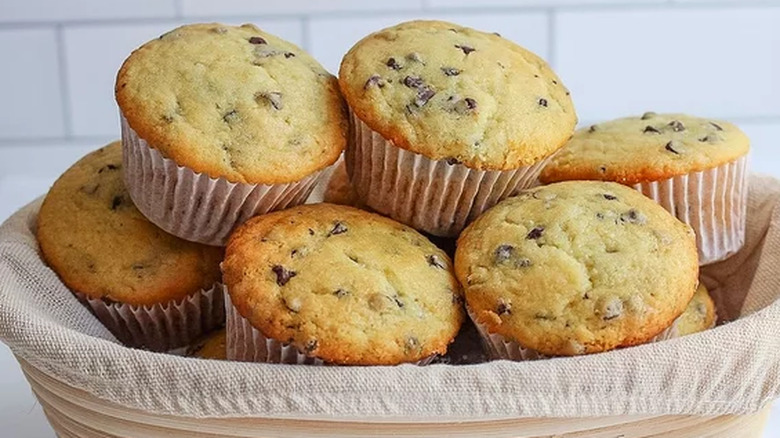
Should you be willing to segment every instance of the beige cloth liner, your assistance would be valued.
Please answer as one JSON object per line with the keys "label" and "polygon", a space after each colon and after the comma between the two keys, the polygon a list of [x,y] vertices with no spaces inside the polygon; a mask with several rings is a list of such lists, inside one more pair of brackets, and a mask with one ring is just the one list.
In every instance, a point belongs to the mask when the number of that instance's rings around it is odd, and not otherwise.
{"label": "beige cloth liner", "polygon": [[450,164],[445,160],[431,160],[422,155],[395,146],[370,128],[350,111],[351,123],[350,134],[352,138],[348,145],[345,158],[351,182],[359,198],[372,209],[419,230],[443,237],[454,237],[482,212],[519,191],[537,184],[538,176],[552,155],[533,165],[505,171],[485,171],[471,169],[461,164]]}
{"label": "beige cloth liner", "polygon": [[[402,423],[411,422],[484,421],[490,419],[519,419],[530,422],[548,417],[547,425],[570,424],[573,417],[608,417],[593,420],[594,428],[617,416],[712,415],[757,413],[780,394],[780,278],[777,274],[780,257],[780,181],[754,175],[750,182],[746,246],[732,258],[704,268],[704,277],[723,319],[735,321],[705,332],[666,341],[587,356],[523,362],[499,361],[469,366],[317,367],[201,360],[126,348],[77,300],[42,261],[34,235],[39,200],[12,216],[0,229],[0,335],[29,371],[48,379],[47,388],[69,387],[68,395],[102,400],[103,409],[117,406],[135,412],[134,421],[145,411],[148,423],[165,415],[166,424],[214,424],[217,418],[241,417],[215,436],[227,436],[233,427],[270,421],[262,418],[353,420],[370,419]],[[72,412],[71,418],[83,418],[84,412]],[[661,424],[663,420],[655,419],[647,424]],[[89,412],[97,416],[100,407]],[[194,436],[182,433],[169,436]]]}
{"label": "beige cloth liner", "polygon": [[136,207],[154,224],[171,234],[187,240],[218,246],[224,245],[231,231],[252,216],[304,203],[318,182],[329,174],[326,168],[293,183],[270,185],[235,183],[223,178],[214,179],[203,173],[198,173],[167,158],[139,137],[120,113],[121,122],[124,175],[126,186]]}
{"label": "beige cloth liner", "polygon": [[744,243],[748,189],[747,160],[747,155],[732,162],[707,170],[657,181],[634,184],[634,188],[657,202],[679,219],[692,227],[696,234],[700,265],[705,265],[727,258],[739,250]]}
{"label": "beige cloth liner", "polygon": [[[327,364],[321,359],[308,355],[298,350],[295,346],[266,337],[262,332],[253,327],[249,321],[242,316],[232,304],[228,292],[224,296],[227,320],[226,325],[226,338],[227,360],[250,362],[319,365]],[[430,364],[437,356],[433,355],[416,362],[416,364],[421,366]]]}
{"label": "beige cloth liner", "polygon": [[147,306],[137,306],[91,298],[81,293],[75,293],[79,300],[93,311],[98,319],[124,344],[154,351],[167,351],[192,344],[210,332],[222,326],[225,320],[224,295],[224,287],[220,282],[207,290],[201,290],[179,300]]}

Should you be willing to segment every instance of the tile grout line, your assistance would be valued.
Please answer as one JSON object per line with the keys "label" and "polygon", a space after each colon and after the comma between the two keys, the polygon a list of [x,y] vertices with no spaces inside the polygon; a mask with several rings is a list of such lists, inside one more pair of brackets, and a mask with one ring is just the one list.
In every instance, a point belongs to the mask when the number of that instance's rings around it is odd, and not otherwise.
{"label": "tile grout line", "polygon": [[64,27],[61,23],[56,26],[57,54],[57,58],[59,83],[61,102],[61,108],[65,138],[68,139],[72,137],[74,130],[71,110],[71,97],[68,83],[67,64],[67,57],[65,52]]}
{"label": "tile grout line", "polygon": [[557,39],[556,24],[557,17],[555,9],[549,9],[547,12],[547,60],[553,70],[557,70],[557,52],[555,44]]}
{"label": "tile grout line", "polygon": [[[686,3],[676,1],[654,2],[645,3],[619,2],[600,4],[569,4],[565,3],[548,5],[508,6],[483,6],[479,8],[471,6],[426,6],[421,9],[391,9],[322,11],[316,13],[317,18],[345,19],[376,18],[391,14],[405,16],[417,14],[428,15],[435,13],[442,13],[483,15],[513,13],[537,13],[552,10],[570,12],[588,12],[654,10],[719,10],[759,8],[770,9],[780,8],[780,3],[774,0],[748,0],[741,2],[720,2],[712,0],[704,2]],[[239,20],[248,16],[270,19],[299,19],[303,12],[286,12],[263,15],[247,14],[195,14],[187,15],[182,12],[181,16],[67,20],[61,21],[54,20],[34,21],[0,22],[0,29],[12,29],[56,26],[61,24],[72,26],[141,24],[161,23],[180,20],[194,21],[205,19]]]}
{"label": "tile grout line", "polygon": [[310,18],[307,14],[300,17],[301,30],[301,34],[303,49],[308,53],[312,52],[311,42],[310,27]]}

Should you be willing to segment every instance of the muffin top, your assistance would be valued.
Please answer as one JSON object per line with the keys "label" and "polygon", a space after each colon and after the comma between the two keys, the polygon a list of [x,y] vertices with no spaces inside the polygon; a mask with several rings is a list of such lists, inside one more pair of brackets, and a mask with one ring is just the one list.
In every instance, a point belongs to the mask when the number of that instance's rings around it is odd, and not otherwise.
{"label": "muffin top", "polygon": [[164,232],[147,220],[134,206],[123,182],[121,148],[119,141],[86,155],[65,172],[54,184],[46,196],[38,216],[37,236],[44,259],[59,276],[66,286],[91,298],[134,305],[150,305],[180,299],[200,290],[211,288],[220,278],[219,264],[223,253],[222,249],[185,241]]}
{"label": "muffin top", "polygon": [[578,130],[572,139],[552,160],[543,171],[541,176],[542,182],[553,182],[567,180],[603,180],[631,184],[659,180],[712,168],[732,161],[748,153],[750,141],[741,130],[731,123],[694,117],[681,114],[657,114],[649,112],[641,116],[624,118],[598,124]]}
{"label": "muffin top", "polygon": [[328,182],[324,195],[324,202],[328,203],[358,207],[362,207],[361,203],[349,179],[345,164],[342,160],[335,168]]}
{"label": "muffin top", "polygon": [[165,156],[182,165],[215,178],[222,177],[234,182],[261,184],[286,183],[296,181],[335,162],[346,143],[347,121],[345,108],[336,79],[309,55],[296,46],[248,24],[236,27],[213,23],[188,25],[173,30],[135,50],[123,64],[116,81],[116,98],[123,114],[134,131]]}
{"label": "muffin top", "polygon": [[698,263],[694,235],[690,227],[678,221],[660,206],[633,189],[614,183],[577,181],[561,183],[535,188],[503,201],[482,215],[463,232],[458,241],[455,259],[455,272],[464,289],[467,305],[479,324],[483,324],[490,333],[497,333],[548,356],[586,354],[642,343],[666,329],[686,308],[697,287]]}
{"label": "muffin top", "polygon": [[197,344],[194,348],[187,352],[187,356],[192,356],[204,359],[227,360],[226,341],[226,331],[224,328],[211,334],[198,345]]}
{"label": "muffin top", "polygon": [[459,330],[463,317],[460,290],[447,255],[414,230],[384,217],[350,207],[326,204],[300,206],[251,219],[231,236],[222,266],[224,278],[234,306],[244,318],[267,337],[292,344],[302,352],[330,363],[356,365],[387,365],[418,361],[434,354],[444,354]]}
{"label": "muffin top", "polygon": [[677,329],[679,336],[688,335],[706,330],[714,326],[716,322],[717,316],[715,305],[705,286],[700,283],[699,286],[685,311],[680,317],[677,322]]}
{"label": "muffin top", "polygon": [[344,57],[339,72],[339,84],[350,107],[363,122],[397,146],[436,160],[445,159],[476,169],[507,170],[535,163],[557,150],[570,138],[576,123],[576,116],[569,93],[556,75],[541,58],[500,36],[441,21],[410,21],[376,32],[359,41]]}

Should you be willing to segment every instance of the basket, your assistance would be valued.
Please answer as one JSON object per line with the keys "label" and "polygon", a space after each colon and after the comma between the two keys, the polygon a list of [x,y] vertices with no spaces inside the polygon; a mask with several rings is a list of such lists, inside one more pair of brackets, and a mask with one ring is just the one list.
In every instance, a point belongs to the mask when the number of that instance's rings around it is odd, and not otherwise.
{"label": "basket", "polygon": [[751,176],[746,247],[732,258],[702,269],[703,279],[712,291],[722,320],[717,328],[691,336],[594,355],[527,362],[496,361],[482,364],[379,367],[343,367],[242,363],[196,359],[132,349],[120,345],[42,262],[33,233],[39,201],[27,206],[0,227],[0,338],[11,347],[55,431],[61,437],[281,437],[304,436],[478,436],[634,438],[643,437],[760,437],[771,403],[780,393],[780,277],[776,274],[780,261],[780,182],[771,178]]}

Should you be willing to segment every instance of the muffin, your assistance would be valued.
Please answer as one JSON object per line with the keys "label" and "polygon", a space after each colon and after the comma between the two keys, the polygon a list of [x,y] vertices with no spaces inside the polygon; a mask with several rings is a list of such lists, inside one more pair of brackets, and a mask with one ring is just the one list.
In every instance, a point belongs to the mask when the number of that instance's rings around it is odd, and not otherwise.
{"label": "muffin", "polygon": [[414,230],[384,217],[350,207],[327,204],[313,204],[293,208],[250,219],[230,237],[222,267],[225,282],[232,305],[227,312],[228,359],[261,362],[353,365],[393,365],[403,363],[424,364],[445,353],[458,332],[464,318],[460,289],[452,271],[450,258]]}
{"label": "muffin", "polygon": [[700,283],[699,286],[685,311],[678,319],[675,324],[678,336],[683,336],[700,332],[711,328],[715,326],[717,319],[716,307],[705,286]]}
{"label": "muffin", "polygon": [[551,356],[568,356],[601,352],[664,338],[663,334],[685,310],[697,287],[698,264],[694,236],[690,227],[677,220],[656,203],[628,187],[608,182],[565,182],[528,190],[502,202],[479,217],[459,237],[455,259],[455,273],[463,286],[467,308],[493,357],[517,360]]}
{"label": "muffin", "polygon": [[357,196],[356,192],[350,182],[345,163],[343,161],[337,164],[328,182],[324,193],[323,200],[327,203],[357,207],[361,207],[361,203]]}
{"label": "muffin", "polygon": [[701,265],[725,259],[740,249],[745,241],[747,198],[747,155],[749,151],[749,139],[735,126],[727,122],[698,118],[680,114],[664,114],[646,113],[639,117],[623,118],[591,126],[577,131],[574,137],[543,171],[541,179],[546,183],[568,180],[598,180],[613,181],[631,186],[659,203],[679,219],[692,227],[696,233]]}
{"label": "muffin", "polygon": [[43,258],[64,283],[120,341],[129,346],[157,351],[164,351],[187,345],[224,323],[224,303],[219,264],[223,255],[222,249],[183,240],[164,232],[146,219],[132,203],[121,176],[123,169],[120,142],[114,142],[85,156],[65,172],[54,184],[48,193],[38,214],[37,235]]}
{"label": "muffin", "polygon": [[226,332],[224,328],[210,335],[199,344],[192,348],[187,352],[187,356],[196,357],[203,359],[223,360],[227,360],[226,351]]}
{"label": "muffin", "polygon": [[303,203],[328,167],[335,162],[345,147],[348,124],[345,107],[336,79],[311,57],[296,46],[264,32],[251,24],[235,27],[218,24],[195,24],[181,27],[165,34],[134,51],[121,67],[116,80],[116,99],[120,109],[127,184],[132,197],[141,212],[164,230],[185,239],[213,245],[223,245],[232,229],[253,215]]}
{"label": "muffin", "polygon": [[576,123],[576,115],[568,91],[547,64],[534,54],[499,36],[440,21],[411,21],[366,36],[345,55],[339,71],[339,84],[351,111],[351,136],[346,155],[347,168],[359,198],[371,208],[417,229],[443,237],[457,236],[467,223],[497,202],[535,183],[539,172],[548,159],[571,137]]}

